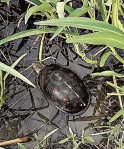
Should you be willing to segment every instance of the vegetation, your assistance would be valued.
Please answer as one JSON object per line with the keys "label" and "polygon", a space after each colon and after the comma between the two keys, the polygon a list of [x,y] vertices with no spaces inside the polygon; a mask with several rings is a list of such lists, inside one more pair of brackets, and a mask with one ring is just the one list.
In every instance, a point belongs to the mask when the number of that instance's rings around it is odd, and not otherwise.
{"label": "vegetation", "polygon": [[[76,133],[75,135],[70,127],[69,128],[70,135],[66,136],[68,137],[63,139],[64,140],[59,141],[59,144],[61,144],[71,141],[73,142],[74,148],[72,149],[78,149],[79,145],[82,143],[84,144],[86,139],[87,141],[91,142],[94,142],[94,139],[90,136],[84,136],[84,130],[82,130],[82,133],[81,138],[77,137],[76,138]],[[49,146],[51,146],[52,142],[50,145],[47,140],[48,138],[49,137],[59,129],[56,129],[50,132],[45,136],[44,137],[42,141],[39,141],[39,140],[36,134],[34,134],[34,136],[37,141],[37,147],[36,145],[35,149],[46,148]],[[18,144],[21,148],[22,149],[27,149],[25,146],[19,143]]]}
{"label": "vegetation", "polygon": [[[18,59],[10,66],[5,65],[4,63],[0,62],[0,80],[1,88],[0,103],[0,107],[2,107],[2,105],[3,105],[5,101],[4,90],[5,90],[6,78],[7,78],[9,74],[11,74],[16,77],[17,77],[23,81],[29,84],[30,86],[31,84],[34,88],[36,86],[30,82],[27,78],[22,75],[17,71],[13,68],[18,64],[18,62],[27,54],[22,55],[19,59]],[[1,71],[6,71],[6,73],[3,77],[3,72]]]}
{"label": "vegetation", "polygon": [[[71,1],[67,0],[63,2],[58,2],[55,0],[45,0],[41,1],[35,0],[28,0],[26,1],[34,5],[27,12],[25,16],[25,22],[26,24],[31,15],[40,15],[45,17],[46,21],[41,21],[33,23],[38,26],[36,29],[27,30],[10,36],[0,41],[0,44],[4,44],[6,42],[20,38],[33,35],[37,35],[42,34],[40,50],[39,51],[39,60],[42,61],[42,44],[44,37],[46,33],[53,33],[51,40],[58,36],[65,39],[66,37],[66,42],[73,44],[78,55],[82,57],[86,62],[96,66],[97,67],[99,63],[102,68],[107,60],[111,54],[120,62],[124,65],[124,59],[118,53],[119,50],[124,50],[124,11],[123,13],[124,7],[123,0],[82,0],[83,4],[80,8],[73,9],[71,5]],[[115,89],[115,92],[109,93],[107,94],[106,98],[113,96],[117,96],[119,101],[120,107],[121,110],[116,113],[110,120],[110,122],[117,120],[117,118],[124,115],[124,110],[122,101],[122,97],[124,94],[124,86],[118,86],[117,78],[124,77],[124,75],[111,71],[105,71],[103,72],[90,74],[96,76],[110,76],[113,78],[113,82],[106,81],[107,84]],[[7,66],[0,62],[0,79],[1,87],[0,106],[2,106],[4,102],[5,94],[4,96],[5,82],[6,77],[9,73],[19,78],[33,86],[35,86],[14,69],[14,66],[26,55],[24,55],[19,59],[11,66]],[[115,143],[117,147],[114,149],[123,149],[124,147],[123,141],[121,137],[123,129],[123,120],[122,124],[118,124],[115,126],[110,128],[108,140],[116,139]],[[101,52],[106,51],[99,62],[95,57],[93,58],[88,57],[85,52],[85,48],[86,44],[105,45],[103,49],[96,54],[96,55]],[[82,135],[81,140],[75,141],[76,134],[75,136],[70,128],[71,135],[58,143],[62,143],[66,142],[70,139],[72,139],[74,145],[74,149],[78,148],[78,146],[86,140],[93,142],[93,138],[88,136],[84,136],[84,132],[82,130]],[[89,30],[89,33],[84,35],[80,35],[79,30],[84,29]],[[96,10],[100,12],[102,21],[99,21],[96,14]],[[3,76],[3,71],[7,71],[7,74]],[[88,13],[89,18],[85,17]],[[121,17],[123,19],[118,19]]]}

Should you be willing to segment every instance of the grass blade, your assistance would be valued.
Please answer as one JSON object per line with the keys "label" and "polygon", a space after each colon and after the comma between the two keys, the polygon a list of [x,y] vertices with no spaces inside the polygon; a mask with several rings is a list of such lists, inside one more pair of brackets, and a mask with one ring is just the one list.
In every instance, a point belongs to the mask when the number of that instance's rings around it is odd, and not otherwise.
{"label": "grass blade", "polygon": [[109,51],[105,53],[102,57],[100,61],[100,67],[103,67],[105,63],[108,58],[112,53],[113,52]]}
{"label": "grass blade", "polygon": [[98,45],[105,45],[115,47],[122,49],[124,49],[124,36],[119,35],[118,33],[112,32],[99,32],[95,33],[84,35],[79,36],[72,38],[67,39],[67,43],[78,43],[76,42],[81,43],[86,43]]}
{"label": "grass blade", "polygon": [[111,122],[112,122],[122,115],[124,114],[124,108],[120,110],[108,121]]}
{"label": "grass blade", "polygon": [[45,25],[58,26],[62,26],[67,27],[65,26],[70,26],[78,28],[82,28],[96,31],[101,31],[110,32],[118,34],[124,38],[124,33],[120,30],[114,26],[105,22],[92,19],[83,17],[66,17],[68,18],[55,19],[44,21],[35,22],[34,24],[39,25]]}
{"label": "grass blade", "polygon": [[17,143],[20,148],[23,149],[27,149],[23,144],[19,143]]}
{"label": "grass blade", "polygon": [[84,139],[90,142],[95,142],[93,138],[94,137],[88,136],[83,137],[86,138]]}
{"label": "grass blade", "polygon": [[66,142],[71,138],[69,137],[64,139],[60,141],[59,140],[59,144],[62,144]]}
{"label": "grass blade", "polygon": [[[17,39],[29,36],[33,35],[37,35],[45,33],[55,33],[56,29],[52,29],[47,28],[43,29],[32,29],[20,32],[7,37],[1,40],[0,41],[0,45],[7,42]],[[62,31],[62,33],[73,35],[77,35],[75,33],[68,31]]]}
{"label": "grass blade", "polygon": [[93,73],[90,75],[95,76],[113,76],[120,77],[124,77],[124,75],[116,73],[117,72],[111,71],[102,71],[104,72]]}
{"label": "grass blade", "polygon": [[[27,53],[24,54],[15,61],[10,67],[13,68],[19,63],[19,61],[23,59],[23,57],[27,55]],[[4,77],[4,83],[6,79],[9,74],[8,72],[7,72]]]}
{"label": "grass blade", "polygon": [[34,6],[30,8],[27,12],[25,16],[25,24],[26,24],[30,16],[34,14],[39,11],[42,12],[46,11],[50,11],[51,9],[51,8],[50,4],[46,2],[47,3],[44,3],[38,6]]}
{"label": "grass blade", "polygon": [[44,135],[44,140],[45,140],[54,133],[58,130],[58,129],[59,128],[55,129],[50,132],[45,136]]}
{"label": "grass blade", "polygon": [[111,86],[116,89],[120,90],[120,91],[124,92],[124,86],[120,87],[108,81],[107,80],[107,84]]}
{"label": "grass blade", "polygon": [[41,4],[40,0],[25,0],[28,2],[34,5],[40,5]]}
{"label": "grass blade", "polygon": [[25,77],[17,71],[9,66],[8,66],[5,64],[1,62],[0,63],[0,70],[1,70],[5,71],[18,78],[32,86],[34,87],[36,86]]}

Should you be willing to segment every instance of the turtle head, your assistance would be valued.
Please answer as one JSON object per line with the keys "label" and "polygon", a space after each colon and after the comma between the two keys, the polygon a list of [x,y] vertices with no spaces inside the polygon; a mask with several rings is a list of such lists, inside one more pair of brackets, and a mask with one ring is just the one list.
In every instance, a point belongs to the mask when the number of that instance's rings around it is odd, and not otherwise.
{"label": "turtle head", "polygon": [[40,62],[38,61],[34,63],[33,62],[32,66],[36,73],[39,74],[40,72],[44,67],[44,65]]}

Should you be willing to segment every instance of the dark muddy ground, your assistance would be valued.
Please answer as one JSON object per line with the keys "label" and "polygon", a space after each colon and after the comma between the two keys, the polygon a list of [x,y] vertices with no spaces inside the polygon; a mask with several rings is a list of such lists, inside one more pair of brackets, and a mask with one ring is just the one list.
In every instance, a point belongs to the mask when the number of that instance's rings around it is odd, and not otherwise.
{"label": "dark muddy ground", "polygon": [[[27,135],[31,133],[43,125],[43,127],[37,131],[38,136],[40,140],[50,131],[56,128],[60,129],[48,139],[50,144],[47,148],[62,148],[60,149],[69,148],[73,148],[70,142],[66,144],[62,145],[58,145],[57,142],[66,136],[69,132],[68,128],[71,127],[73,132],[77,134],[77,138],[81,136],[81,130],[85,129],[85,134],[93,134],[106,131],[105,129],[91,129],[94,127],[102,125],[110,125],[109,120],[119,108],[118,102],[117,98],[113,97],[105,100],[106,93],[111,92],[113,89],[106,85],[105,80],[110,80],[113,78],[109,78],[97,77],[93,78],[89,75],[93,72],[105,70],[109,69],[114,70],[117,72],[123,72],[122,66],[113,56],[109,57],[104,68],[94,68],[92,65],[88,64],[77,55],[73,47],[73,45],[69,44],[67,45],[65,41],[59,38],[49,41],[51,35],[47,34],[45,38],[43,50],[43,59],[48,57],[52,57],[56,58],[56,62],[60,64],[65,65],[76,71],[83,79],[85,76],[85,82],[87,87],[90,91],[91,97],[91,102],[90,106],[87,111],[83,114],[78,116],[69,116],[64,114],[60,112],[54,107],[47,102],[43,97],[38,89],[30,86],[18,79],[10,75],[7,79],[6,84],[6,95],[5,95],[7,99],[5,104],[2,108],[0,114],[0,141],[8,140]],[[4,44],[0,46],[0,61],[6,63],[4,64],[10,65],[18,58],[23,54],[27,53],[24,59],[17,65],[15,69],[19,71],[35,84],[37,76],[30,66],[34,62],[38,60],[38,55],[39,45],[41,37],[39,36],[30,36],[10,42]],[[24,17],[28,4],[21,0],[20,1],[12,0],[9,6],[5,3],[0,3],[0,39],[2,39],[17,32],[29,29],[36,28],[33,24],[36,20],[40,20],[41,18],[32,16],[26,25],[24,23]],[[94,136],[95,141],[94,145],[97,145],[98,148],[102,149],[106,148],[107,139],[107,135],[105,133],[104,135]],[[86,50],[87,55],[91,57],[99,50],[103,47],[89,46]],[[36,145],[36,141],[33,140],[25,143],[24,143],[28,148],[33,149]],[[7,149],[15,149],[19,148],[16,144],[11,146],[5,147]],[[43,62],[46,64],[54,62],[52,58]],[[101,53],[95,57],[99,60],[103,53]],[[79,148],[91,148],[89,144]],[[121,56],[124,57],[123,51],[119,51]],[[121,83],[124,80],[117,80]],[[109,149],[113,146],[111,143]]]}

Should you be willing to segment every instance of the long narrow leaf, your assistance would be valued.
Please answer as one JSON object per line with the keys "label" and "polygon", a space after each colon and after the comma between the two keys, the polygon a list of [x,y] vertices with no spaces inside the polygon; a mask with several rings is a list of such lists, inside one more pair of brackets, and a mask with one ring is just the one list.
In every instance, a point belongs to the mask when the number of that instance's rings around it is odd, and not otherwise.
{"label": "long narrow leaf", "polygon": [[50,132],[45,136],[44,137],[43,139],[45,140],[54,133],[58,130],[58,129],[59,128],[55,129]]}
{"label": "long narrow leaf", "polygon": [[95,142],[93,138],[94,137],[89,136],[85,136],[84,139],[90,142]]}
{"label": "long narrow leaf", "polygon": [[20,148],[23,149],[27,149],[23,144],[19,143],[17,143]]}
{"label": "long narrow leaf", "polygon": [[59,144],[62,144],[66,142],[71,138],[69,137],[64,139],[60,141],[59,140]]}
{"label": "long narrow leaf", "polygon": [[90,74],[93,76],[113,76],[120,77],[124,77],[124,75],[116,73],[117,72],[111,71],[102,71],[104,72],[94,73]]}
{"label": "long narrow leaf", "polygon": [[40,5],[41,4],[40,0],[25,0],[28,2],[34,5]]}
{"label": "long narrow leaf", "polygon": [[102,0],[98,0],[99,8],[100,9],[103,20],[105,21],[106,17],[107,17],[107,13],[104,1]]}
{"label": "long narrow leaf", "polygon": [[16,77],[17,77],[30,85],[34,87],[36,86],[32,83],[25,77],[17,71],[9,66],[5,65],[4,63],[0,62],[0,70],[6,71],[7,72],[11,74]]}
{"label": "long narrow leaf", "polygon": [[[15,61],[10,67],[13,68],[19,63],[19,61],[23,59],[23,57],[27,55],[27,53],[24,54]],[[9,74],[8,72],[7,72],[4,77],[4,82]]]}
{"label": "long narrow leaf", "polygon": [[65,27],[61,26],[63,27],[60,26],[56,31],[50,40],[54,39],[57,35],[58,37],[58,34],[62,32],[62,29],[63,31]]}
{"label": "long narrow leaf", "polygon": [[70,138],[74,138],[76,135],[77,134],[73,134],[69,136],[68,137],[63,139],[64,140],[59,141],[59,145],[60,144],[67,142]]}
{"label": "long narrow leaf", "polygon": [[73,135],[74,134],[70,126],[69,128],[69,132]]}
{"label": "long narrow leaf", "polygon": [[84,0],[83,2],[83,6],[86,7],[88,7],[88,0]]}
{"label": "long narrow leaf", "polygon": [[102,57],[100,61],[100,67],[103,67],[105,63],[108,58],[112,53],[113,52],[109,51],[105,53]]}
{"label": "long narrow leaf", "polygon": [[118,34],[122,37],[124,38],[124,33],[120,30],[114,26],[105,22],[92,19],[83,17],[68,17],[66,18],[62,18],[58,20],[59,19],[55,19],[44,21],[36,22],[33,24],[40,25],[44,25],[59,26],[70,26],[78,28],[82,28],[96,31],[102,31],[111,32],[117,34]]}
{"label": "long narrow leaf", "polygon": [[[45,33],[53,33],[57,30],[56,29],[52,29],[47,28],[43,29],[33,29],[24,31],[17,33],[16,33],[1,40],[0,41],[0,45],[7,42],[17,39],[29,36],[33,35],[37,35]],[[64,33],[72,35],[77,35],[75,33],[68,31],[62,31],[62,33]]]}
{"label": "long narrow leaf", "polygon": [[39,6],[34,6],[30,8],[27,12],[25,16],[25,24],[26,24],[30,16],[35,13],[39,11],[42,12],[46,11],[50,11],[51,9],[51,7],[49,3],[44,3]]}
{"label": "long narrow leaf", "polygon": [[69,17],[78,17],[84,14],[90,10],[92,8],[90,7],[86,7],[82,6],[81,8],[78,8],[74,10],[74,11],[70,13]]}
{"label": "long narrow leaf", "polygon": [[124,114],[124,108],[120,110],[108,121],[111,122],[112,122],[122,115]]}
{"label": "long narrow leaf", "polygon": [[120,90],[120,91],[124,92],[124,86],[120,87],[108,81],[107,80],[107,84],[115,88],[116,89]]}
{"label": "long narrow leaf", "polygon": [[11,0],[1,0],[1,2],[9,2]]}
{"label": "long narrow leaf", "polygon": [[120,34],[113,32],[96,32],[98,33],[94,33],[85,35],[83,35],[72,38],[67,39],[67,43],[78,43],[76,42],[81,43],[86,43],[98,45],[106,45],[119,48],[122,49],[124,49],[124,36],[121,36]]}

